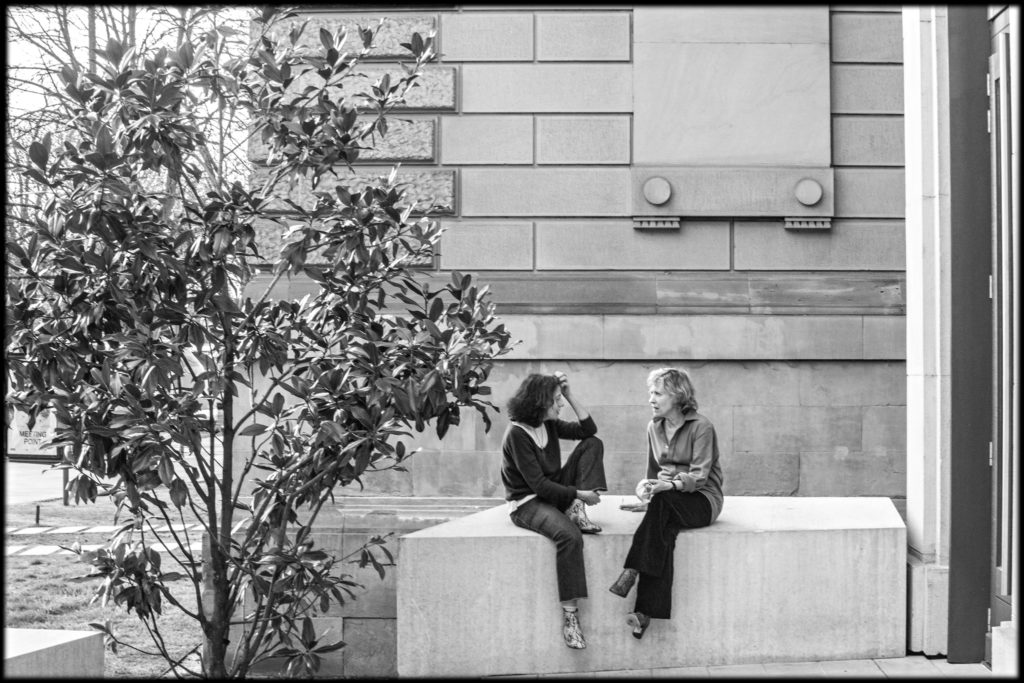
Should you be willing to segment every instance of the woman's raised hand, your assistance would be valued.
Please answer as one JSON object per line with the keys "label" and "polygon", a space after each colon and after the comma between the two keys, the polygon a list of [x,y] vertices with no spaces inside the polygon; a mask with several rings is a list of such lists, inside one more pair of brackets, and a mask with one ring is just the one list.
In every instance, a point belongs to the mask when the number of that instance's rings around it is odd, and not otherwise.
{"label": "woman's raised hand", "polygon": [[571,395],[570,385],[566,374],[560,371],[555,371],[552,375],[558,380],[563,395],[568,400]]}

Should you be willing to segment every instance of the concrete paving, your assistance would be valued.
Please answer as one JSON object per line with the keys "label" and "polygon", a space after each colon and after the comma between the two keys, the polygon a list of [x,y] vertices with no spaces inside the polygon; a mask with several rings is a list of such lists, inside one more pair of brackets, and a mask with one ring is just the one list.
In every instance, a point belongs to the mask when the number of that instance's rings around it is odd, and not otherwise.
{"label": "concrete paving", "polygon": [[672,668],[584,673],[569,673],[488,677],[498,679],[544,679],[571,678],[575,679],[628,678],[654,679],[661,678],[887,678],[993,678],[991,671],[983,664],[951,664],[944,658],[928,658],[919,654],[897,658],[787,663],[775,663],[697,667]]}

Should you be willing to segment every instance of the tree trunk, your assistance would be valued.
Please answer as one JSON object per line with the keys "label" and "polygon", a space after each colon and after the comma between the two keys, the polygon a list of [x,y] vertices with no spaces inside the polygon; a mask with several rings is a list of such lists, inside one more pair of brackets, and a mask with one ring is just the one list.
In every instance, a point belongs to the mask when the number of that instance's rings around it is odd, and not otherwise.
{"label": "tree trunk", "polygon": [[[216,532],[216,543],[211,538],[211,549],[208,569],[213,579],[213,601],[211,619],[204,646],[204,674],[223,679],[226,675],[226,658],[230,635],[230,623],[234,615],[229,599],[231,586],[229,581],[227,555],[231,550],[231,532],[233,524],[233,443],[234,429],[233,380],[226,379],[227,384],[220,397],[223,406],[222,445],[222,466],[219,490],[220,502],[219,528],[210,527]],[[222,323],[225,345],[224,365],[225,375],[233,369],[234,359],[234,332],[230,314],[225,314]],[[211,470],[216,477],[215,464],[211,451]],[[215,506],[216,501],[210,500],[211,507]]]}

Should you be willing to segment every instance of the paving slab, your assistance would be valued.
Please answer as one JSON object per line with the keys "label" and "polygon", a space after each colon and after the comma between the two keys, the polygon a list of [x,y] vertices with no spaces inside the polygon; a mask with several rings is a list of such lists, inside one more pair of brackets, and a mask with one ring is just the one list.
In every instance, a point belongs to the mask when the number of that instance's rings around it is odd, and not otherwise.
{"label": "paving slab", "polygon": [[595,672],[595,678],[652,678],[652,670],[648,669],[639,669],[637,670],[620,670]]}
{"label": "paving slab", "polygon": [[992,677],[992,671],[985,665],[978,663],[954,664],[943,658],[929,660],[941,673],[945,677],[957,678],[958,677],[968,677],[972,678],[985,677]]}
{"label": "paving slab", "polygon": [[796,678],[803,677],[823,677],[825,674],[819,662],[804,662],[790,663],[766,663],[763,665],[767,676],[774,677]]}
{"label": "paving slab", "polygon": [[86,526],[69,526],[65,527],[61,527],[55,528],[46,533],[54,534],[63,533],[76,533],[84,530],[90,528]]}
{"label": "paving slab", "polygon": [[938,677],[942,675],[939,668],[924,656],[914,656],[902,658],[885,658],[873,660],[887,677]]}
{"label": "paving slab", "polygon": [[62,549],[58,546],[54,545],[37,545],[29,548],[20,553],[20,556],[51,555],[56,553]]}
{"label": "paving slab", "polygon": [[[86,545],[83,545],[79,548],[84,552],[89,551],[94,551],[102,547],[105,544],[90,544]],[[74,551],[70,550],[62,549],[58,554],[75,554]]]}
{"label": "paving slab", "polygon": [[674,667],[672,668],[660,668],[650,670],[652,678],[709,678],[710,676],[707,667]]}
{"label": "paving slab", "polygon": [[28,535],[41,534],[50,531],[53,527],[38,526],[36,527],[27,527],[16,530],[18,531],[10,532],[14,535]]}
{"label": "paving slab", "polygon": [[745,664],[741,665],[724,665],[707,667],[709,677],[761,677],[765,676],[765,669],[763,664]]}
{"label": "paving slab", "polygon": [[24,549],[29,546],[25,545],[9,545],[5,547],[5,556],[13,555]]}
{"label": "paving slab", "polygon": [[867,659],[860,659],[856,660],[839,660],[818,662],[823,671],[824,675],[831,677],[885,677],[884,673],[873,660]]}

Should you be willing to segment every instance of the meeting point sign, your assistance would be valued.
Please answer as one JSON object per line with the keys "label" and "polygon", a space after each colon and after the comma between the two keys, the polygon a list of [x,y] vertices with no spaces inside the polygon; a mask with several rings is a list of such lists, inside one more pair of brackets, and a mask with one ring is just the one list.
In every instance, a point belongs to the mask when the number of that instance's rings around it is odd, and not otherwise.
{"label": "meeting point sign", "polygon": [[52,410],[46,410],[40,413],[34,425],[29,429],[29,415],[22,411],[7,408],[7,434],[6,455],[57,455],[56,446],[42,446],[45,441],[53,436],[56,428],[56,419]]}

